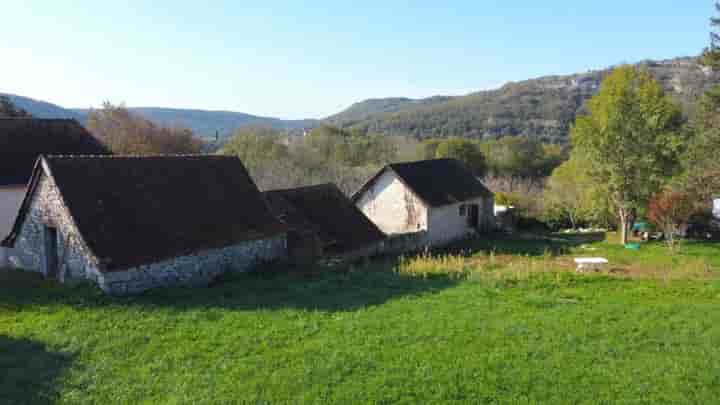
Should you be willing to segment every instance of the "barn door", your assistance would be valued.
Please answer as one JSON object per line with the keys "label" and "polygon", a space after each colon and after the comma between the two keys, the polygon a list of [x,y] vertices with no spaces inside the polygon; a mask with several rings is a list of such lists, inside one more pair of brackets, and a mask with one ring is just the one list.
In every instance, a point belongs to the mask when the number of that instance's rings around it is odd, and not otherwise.
{"label": "barn door", "polygon": [[44,233],[43,270],[46,278],[55,278],[58,276],[58,272],[57,229],[49,226],[44,226]]}
{"label": "barn door", "polygon": [[479,224],[478,225],[479,217],[479,206],[476,204],[472,204],[468,206],[469,211],[468,214],[468,225],[473,228],[477,228]]}

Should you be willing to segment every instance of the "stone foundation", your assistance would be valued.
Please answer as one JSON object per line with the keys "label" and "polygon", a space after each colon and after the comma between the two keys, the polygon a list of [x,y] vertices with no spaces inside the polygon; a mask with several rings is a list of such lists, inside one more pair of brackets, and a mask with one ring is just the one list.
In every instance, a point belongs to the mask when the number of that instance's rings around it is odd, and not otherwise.
{"label": "stone foundation", "polygon": [[229,271],[244,271],[259,262],[285,258],[287,249],[285,233],[272,238],[245,242],[223,248],[204,251],[122,271],[102,272],[97,260],[81,236],[64,204],[60,193],[52,178],[43,174],[40,179],[16,241],[10,263],[27,271],[46,273],[43,264],[45,228],[49,226],[57,229],[58,277],[59,282],[70,282],[88,280],[98,285],[105,293],[117,295],[133,294],[154,288],[181,285],[205,285],[219,275]]}
{"label": "stone foundation", "polygon": [[244,272],[256,265],[260,265],[264,262],[286,258],[286,235],[274,238],[252,241],[229,247],[201,252],[197,254],[179,257],[156,263],[141,266],[124,271],[117,271],[100,273],[97,283],[104,292],[113,295],[121,295],[136,294],[154,288],[173,286],[201,286],[206,285],[220,275],[229,272]]}

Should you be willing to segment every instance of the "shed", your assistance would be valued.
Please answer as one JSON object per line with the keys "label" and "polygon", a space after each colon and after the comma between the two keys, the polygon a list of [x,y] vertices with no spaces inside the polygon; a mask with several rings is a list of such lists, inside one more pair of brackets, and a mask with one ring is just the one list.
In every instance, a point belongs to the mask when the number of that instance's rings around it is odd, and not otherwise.
{"label": "shed", "polygon": [[286,226],[275,218],[241,161],[235,157],[189,155],[143,157],[121,156],[46,156],[37,161],[25,196],[11,232],[1,245],[18,249],[24,269],[62,280],[87,279],[97,283],[104,291],[113,294],[137,293],[151,288],[182,284],[205,284],[226,271],[244,271],[256,262],[284,257],[286,250]]}
{"label": "shed", "polygon": [[353,195],[352,199],[356,206],[384,232],[388,234],[397,234],[417,232],[425,232],[427,245],[438,245],[473,234],[483,233],[492,230],[494,226],[494,194],[483,185],[463,163],[455,159],[434,159],[414,162],[389,164],[370,179]]}
{"label": "shed", "polygon": [[385,239],[385,234],[371,221],[333,184],[322,184],[312,186],[281,190],[268,191],[264,193],[274,214],[289,226],[288,241],[288,250],[293,257],[350,256],[366,253],[376,247]]}

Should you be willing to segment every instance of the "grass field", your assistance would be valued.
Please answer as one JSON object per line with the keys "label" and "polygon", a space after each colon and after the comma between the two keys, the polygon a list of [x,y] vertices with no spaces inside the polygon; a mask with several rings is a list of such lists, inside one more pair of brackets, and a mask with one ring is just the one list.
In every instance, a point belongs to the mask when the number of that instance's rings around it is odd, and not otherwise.
{"label": "grass field", "polygon": [[[0,271],[0,403],[380,403],[715,403],[720,394],[720,245],[689,243],[673,259],[661,245],[647,245],[635,253],[610,244],[602,237],[556,236],[468,242],[453,250],[397,259],[389,259],[323,272],[236,276],[209,288],[155,291],[136,298],[106,298],[92,288],[58,286],[23,273]],[[571,259],[580,255],[609,257],[610,274],[574,274]]]}

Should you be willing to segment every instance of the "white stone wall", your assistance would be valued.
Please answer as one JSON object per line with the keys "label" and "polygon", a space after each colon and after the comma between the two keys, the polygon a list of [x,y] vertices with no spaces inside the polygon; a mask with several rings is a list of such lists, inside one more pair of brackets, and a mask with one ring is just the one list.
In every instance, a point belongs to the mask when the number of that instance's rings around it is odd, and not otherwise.
{"label": "white stone wall", "polygon": [[110,295],[121,295],[136,294],[154,288],[182,285],[189,286],[206,285],[218,276],[228,272],[241,272],[249,270],[253,265],[260,265],[264,262],[286,258],[287,246],[287,239],[285,234],[272,238],[252,241],[219,249],[210,250],[191,255],[178,257],[160,262],[144,265],[124,271],[117,271],[101,273],[97,282],[101,289]]}
{"label": "white stone wall", "polygon": [[255,263],[285,258],[287,250],[285,233],[276,237],[248,242],[219,249],[210,250],[142,266],[124,271],[110,272],[100,272],[96,259],[83,240],[64,205],[60,194],[53,180],[43,174],[33,195],[28,212],[23,223],[15,244],[17,255],[12,258],[22,268],[29,271],[43,272],[44,228],[46,224],[56,228],[58,236],[58,277],[61,282],[76,280],[89,280],[99,285],[106,293],[120,295],[137,293],[153,288],[177,285],[190,285],[207,284],[218,275],[228,271],[246,271]]}
{"label": "white stone wall", "polygon": [[432,245],[454,240],[464,237],[475,232],[475,228],[468,225],[468,220],[469,210],[466,210],[465,215],[460,216],[460,206],[463,204],[478,204],[481,212],[483,202],[481,198],[464,202],[438,207],[431,208],[429,213],[428,242]]}
{"label": "white stone wall", "polygon": [[32,198],[29,209],[15,243],[15,253],[11,260],[17,266],[29,271],[43,272],[42,264],[44,245],[43,236],[45,224],[57,228],[58,242],[58,276],[61,281],[68,279],[84,279],[97,280],[99,273],[97,265],[81,237],[62,201],[62,197],[52,179],[43,174],[40,179]]}
{"label": "white stone wall", "polygon": [[385,234],[393,234],[415,232],[426,230],[428,226],[428,213],[425,204],[412,193],[397,177],[392,171],[386,170],[360,198],[356,204],[360,210],[378,226]]}
{"label": "white stone wall", "polygon": [[[25,194],[25,186],[2,186],[0,189],[0,240],[4,239],[11,231],[20,206]],[[0,247],[0,268],[10,266],[9,257],[14,254],[14,250]]]}

